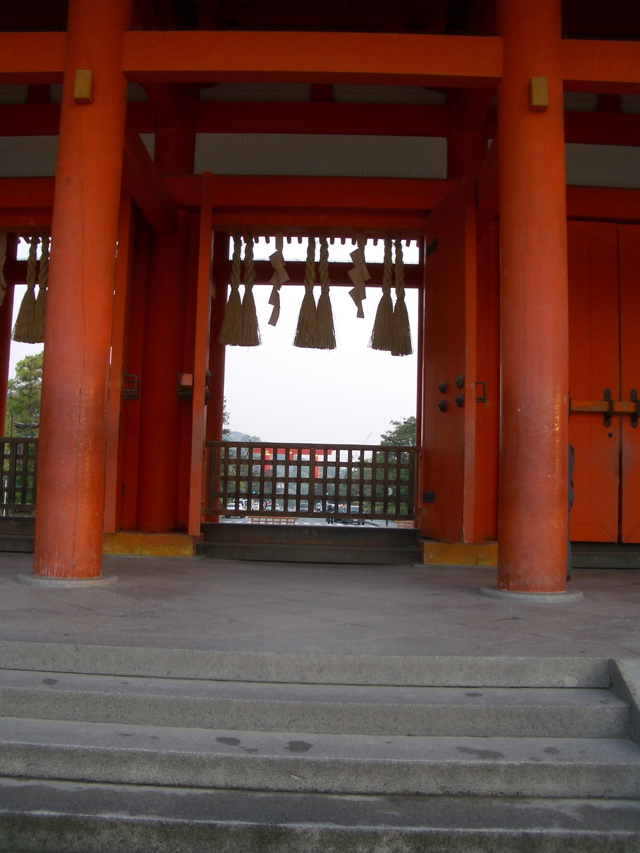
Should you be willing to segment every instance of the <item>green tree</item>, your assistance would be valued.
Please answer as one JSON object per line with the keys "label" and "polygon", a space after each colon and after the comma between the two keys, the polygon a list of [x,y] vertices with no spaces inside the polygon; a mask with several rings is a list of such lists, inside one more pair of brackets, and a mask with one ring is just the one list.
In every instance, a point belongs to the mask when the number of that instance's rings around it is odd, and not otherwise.
{"label": "green tree", "polygon": [[10,435],[13,424],[13,433],[27,437],[37,436],[40,418],[40,410],[43,352],[33,355],[27,356],[16,364],[15,375],[8,383],[7,404],[7,415],[5,427],[5,434]]}
{"label": "green tree", "polygon": [[416,419],[414,415],[401,421],[391,421],[391,424],[394,428],[383,434],[381,438],[381,445],[402,446],[416,446]]}

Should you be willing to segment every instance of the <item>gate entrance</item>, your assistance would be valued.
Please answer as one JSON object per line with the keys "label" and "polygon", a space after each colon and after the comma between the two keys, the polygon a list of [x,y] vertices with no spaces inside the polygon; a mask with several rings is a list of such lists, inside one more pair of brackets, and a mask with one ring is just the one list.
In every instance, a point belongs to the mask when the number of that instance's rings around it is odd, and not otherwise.
{"label": "gate entrance", "polygon": [[571,399],[570,440],[575,450],[574,479],[576,498],[571,514],[571,538],[576,541],[640,543],[640,433],[637,398],[640,393],[640,352],[637,345],[637,328],[640,315],[640,291],[638,276],[640,268],[640,226],[590,222],[570,222],[568,228],[569,270],[569,300],[570,393]]}

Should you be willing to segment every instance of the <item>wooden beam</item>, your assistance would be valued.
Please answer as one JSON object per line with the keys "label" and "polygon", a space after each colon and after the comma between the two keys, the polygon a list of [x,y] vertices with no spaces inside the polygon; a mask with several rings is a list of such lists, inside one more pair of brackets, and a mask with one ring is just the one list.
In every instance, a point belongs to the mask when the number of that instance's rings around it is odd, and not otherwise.
{"label": "wooden beam", "polygon": [[565,129],[565,141],[571,143],[630,146],[638,146],[640,142],[640,114],[622,113],[611,113],[572,111],[565,111],[564,117]]}
{"label": "wooden beam", "polygon": [[150,83],[143,85],[153,109],[155,115],[160,123],[170,126],[180,126],[184,125],[188,115],[192,111],[196,89],[177,83]]}
{"label": "wooden beam", "polygon": [[[214,175],[212,179],[215,208],[278,208],[358,209],[372,211],[417,211],[424,215],[444,199],[459,182],[450,180],[318,177]],[[169,177],[163,179],[176,206],[198,208],[200,203],[201,176]]]}
{"label": "wooden beam", "polygon": [[562,41],[562,75],[565,82],[565,89],[573,91],[632,93],[640,93],[640,42],[622,41],[576,40],[567,39]]}
{"label": "wooden beam", "polygon": [[[320,103],[298,102],[231,102],[204,101],[195,103],[197,133],[276,133],[391,136],[446,136],[448,131],[447,107],[436,105]],[[565,111],[565,138],[567,142],[590,144],[637,146],[640,138],[640,114],[624,113],[606,113],[606,122],[600,112]],[[60,104],[0,104],[0,136],[25,136],[58,135]],[[135,133],[154,133],[156,126],[156,115],[150,102],[130,102],[127,108],[127,124]],[[468,92],[471,111],[463,119],[470,127],[482,120],[480,108],[483,98],[490,90],[473,90]],[[495,139],[496,110],[491,108],[488,114],[487,134]]]}
{"label": "wooden beam", "polygon": [[446,107],[435,105],[304,102],[238,102],[204,101],[196,105],[196,133],[274,133],[403,136],[447,136],[447,118]]}
{"label": "wooden beam", "polygon": [[66,34],[47,32],[5,32],[0,34],[0,84],[38,84],[62,82],[65,57]]}
{"label": "wooden beam", "polygon": [[128,129],[125,135],[123,166],[123,181],[152,228],[157,233],[162,234],[175,233],[177,214],[176,208],[154,163],[138,134]]}
{"label": "wooden beam", "polygon": [[640,222],[640,190],[634,189],[625,189],[567,186],[567,214],[569,219],[587,219],[634,223]]}
{"label": "wooden beam", "polygon": [[51,210],[53,206],[54,186],[54,178],[48,177],[46,178],[6,178],[0,179],[0,204],[3,209],[11,208],[19,210],[30,209],[40,209]]}
{"label": "wooden beam", "polygon": [[485,89],[469,89],[461,91],[459,100],[458,129],[463,132],[482,131],[486,129],[487,120],[491,109],[496,92],[495,88]]}
{"label": "wooden beam", "polygon": [[276,82],[336,83],[340,82],[485,87],[496,82],[502,73],[502,45],[499,37],[450,36],[362,33],[196,31],[152,32],[130,31],[124,36],[123,69],[130,80],[144,83],[151,81],[212,82],[266,79]]}

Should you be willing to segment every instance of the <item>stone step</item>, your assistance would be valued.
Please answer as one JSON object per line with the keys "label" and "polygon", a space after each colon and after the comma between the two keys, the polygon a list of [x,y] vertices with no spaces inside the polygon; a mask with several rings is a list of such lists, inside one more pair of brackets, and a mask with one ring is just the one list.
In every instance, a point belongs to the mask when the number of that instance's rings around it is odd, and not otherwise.
{"label": "stone step", "polygon": [[640,569],[640,544],[612,543],[582,543],[572,543],[572,564],[574,568],[601,569]]}
{"label": "stone step", "polygon": [[14,534],[0,533],[0,552],[34,553],[34,536],[26,534]]}
{"label": "stone step", "polygon": [[30,717],[36,707],[40,718],[92,722],[117,722],[122,724],[287,732],[300,729],[312,733],[486,737],[496,733],[510,737],[628,737],[630,729],[630,706],[608,690],[553,688],[457,688],[287,684],[105,676],[0,670],[0,706],[5,717]]}
{"label": "stone step", "polygon": [[609,688],[617,666],[605,658],[562,657],[407,656],[389,655],[282,654],[267,652],[233,652],[199,649],[74,644],[0,640],[0,660],[5,669],[45,671],[54,674],[59,672],[168,678],[211,679],[230,681],[285,682],[304,684],[394,685],[448,687],[561,687]]}
{"label": "stone step", "polygon": [[255,543],[342,546],[347,545],[377,547],[417,547],[419,531],[415,529],[404,529],[391,526],[387,527],[333,524],[329,525],[318,524],[314,525],[280,525],[241,523],[228,524],[222,523],[204,523],[201,528],[205,542],[233,543],[239,541]]}
{"label": "stone step", "polygon": [[318,734],[296,731],[282,733],[62,721],[4,717],[0,741],[0,776],[80,781],[87,780],[104,783],[345,794],[402,794],[536,797],[587,797],[623,799],[640,797],[640,748],[630,740],[593,738],[423,737]]}
{"label": "stone step", "polygon": [[213,559],[247,561],[251,562],[306,563],[316,564],[325,563],[351,565],[411,565],[421,562],[421,553],[418,548],[410,548],[376,547],[360,545],[314,545],[255,543],[246,543],[239,541],[235,543],[203,542],[196,543],[196,554]]}
{"label": "stone step", "polygon": [[640,847],[640,801],[604,799],[521,799],[457,796],[359,796],[275,793],[226,790],[211,791],[188,788],[120,786],[81,782],[0,779],[0,849],[28,853],[133,853],[211,853],[234,853],[263,850],[273,853],[348,851],[355,853],[438,853],[445,850],[460,853],[532,851],[547,853],[626,853]]}

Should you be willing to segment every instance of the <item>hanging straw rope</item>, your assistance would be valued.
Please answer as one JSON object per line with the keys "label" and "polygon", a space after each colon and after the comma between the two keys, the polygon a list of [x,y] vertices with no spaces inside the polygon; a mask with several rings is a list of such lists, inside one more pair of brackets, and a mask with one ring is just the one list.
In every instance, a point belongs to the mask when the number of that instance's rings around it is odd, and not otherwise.
{"label": "hanging straw rope", "polygon": [[384,244],[384,260],[382,284],[382,295],[377,310],[369,346],[376,350],[391,351],[393,344],[393,318],[394,310],[391,296],[392,274],[393,269],[392,262],[392,238],[387,237]]}
{"label": "hanging straw rope", "polygon": [[244,268],[245,290],[242,302],[242,326],[241,345],[251,347],[260,345],[260,335],[253,289],[255,278],[253,247],[254,242],[253,235],[249,234],[246,241],[245,250]]}
{"label": "hanging straw rope", "polygon": [[283,250],[283,235],[279,233],[276,237],[276,251],[269,258],[271,264],[275,271],[269,282],[273,285],[269,300],[269,304],[273,306],[272,313],[268,323],[273,326],[277,324],[280,314],[280,297],[279,292],[283,283],[290,280],[284,265]]}
{"label": "hanging straw rope", "polygon": [[321,287],[321,294],[318,301],[316,314],[317,320],[317,334],[316,349],[336,349],[336,341],[334,321],[330,297],[330,281],[328,271],[328,242],[325,235],[320,240],[319,274]]}
{"label": "hanging straw rope", "polygon": [[49,236],[42,236],[42,244],[39,273],[39,290],[35,305],[35,318],[36,326],[35,333],[39,342],[44,342],[45,319],[46,311],[48,279],[50,240]]}
{"label": "hanging straw rope", "polygon": [[18,342],[29,343],[38,343],[37,332],[35,286],[37,278],[36,271],[37,266],[36,255],[39,238],[34,234],[31,238],[27,266],[27,290],[23,298],[18,316],[13,331],[13,339]]}
{"label": "hanging straw rope", "polygon": [[391,354],[395,356],[401,356],[413,354],[409,318],[404,296],[405,292],[404,285],[404,266],[401,239],[395,239],[395,276],[396,298],[393,315]]}
{"label": "hanging straw rope", "polygon": [[364,318],[363,301],[366,297],[366,291],[365,282],[369,280],[371,276],[366,266],[364,254],[365,254],[366,239],[363,237],[358,237],[356,241],[358,248],[349,254],[355,267],[347,272],[354,286],[349,292],[349,294],[357,306],[357,318]]}
{"label": "hanging straw rope", "polygon": [[242,322],[242,310],[239,289],[241,266],[241,235],[234,235],[234,248],[230,276],[230,292],[218,343],[237,346],[241,344]]}
{"label": "hanging straw rope", "polygon": [[7,249],[7,232],[0,232],[0,306],[2,305],[6,293],[7,283],[3,272],[6,259]]}
{"label": "hanging straw rope", "polygon": [[315,237],[309,235],[305,274],[305,292],[301,306],[294,341],[294,346],[302,348],[315,348],[317,340],[317,310],[313,292],[315,280]]}

